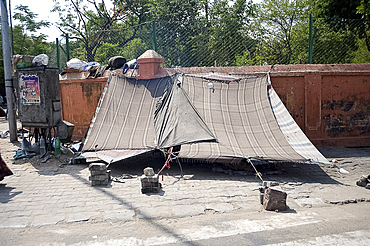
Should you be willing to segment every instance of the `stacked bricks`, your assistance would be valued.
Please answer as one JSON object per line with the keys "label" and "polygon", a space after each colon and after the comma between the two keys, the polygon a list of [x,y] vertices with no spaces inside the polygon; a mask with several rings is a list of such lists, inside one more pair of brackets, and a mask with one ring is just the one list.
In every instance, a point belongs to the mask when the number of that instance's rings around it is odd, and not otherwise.
{"label": "stacked bricks", "polygon": [[107,170],[107,168],[105,164],[101,163],[93,163],[89,165],[89,168],[91,176],[89,176],[89,180],[91,181],[91,185],[94,186],[107,186],[111,178],[110,174],[110,170]]}
{"label": "stacked bricks", "polygon": [[161,187],[161,185],[158,180],[158,174],[154,174],[154,172],[153,168],[149,167],[148,167],[144,169],[144,175],[141,176],[141,180],[142,190],[141,188],[142,193],[157,193],[160,191]]}

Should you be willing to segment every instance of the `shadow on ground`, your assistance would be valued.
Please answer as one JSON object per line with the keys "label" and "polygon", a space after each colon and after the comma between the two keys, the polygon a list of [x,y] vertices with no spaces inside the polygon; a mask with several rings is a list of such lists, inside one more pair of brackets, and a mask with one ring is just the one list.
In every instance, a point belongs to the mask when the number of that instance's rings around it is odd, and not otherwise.
{"label": "shadow on ground", "polygon": [[17,192],[13,192],[13,190],[16,188],[12,187],[7,187],[6,184],[0,184],[0,203],[8,203],[13,198],[17,195],[22,193],[21,191]]}
{"label": "shadow on ground", "polygon": [[[278,164],[267,164],[257,165],[256,167],[259,172],[263,174],[263,179],[268,181],[289,182],[317,183],[328,184],[341,184],[341,183],[331,178],[319,165],[311,164],[280,163]],[[232,170],[228,167],[219,164],[186,162],[185,160],[181,161],[182,173],[184,175],[191,175],[190,179],[205,180],[230,180],[252,182],[260,182],[260,181],[252,167],[246,168],[243,170]],[[146,153],[145,155],[110,164],[111,173],[113,177],[118,177],[123,174],[127,174],[141,176],[143,173],[143,169],[147,167],[152,167],[156,173],[163,167],[165,160],[161,153]],[[163,171],[163,175],[166,176],[181,177],[181,170],[179,166],[176,162],[172,162],[169,169],[166,167]]]}

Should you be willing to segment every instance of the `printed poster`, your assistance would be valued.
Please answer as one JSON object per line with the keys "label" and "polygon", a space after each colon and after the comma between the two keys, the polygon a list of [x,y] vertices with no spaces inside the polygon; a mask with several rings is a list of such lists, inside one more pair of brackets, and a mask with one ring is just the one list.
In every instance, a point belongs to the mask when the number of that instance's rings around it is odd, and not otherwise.
{"label": "printed poster", "polygon": [[22,83],[21,98],[21,103],[25,105],[39,105],[40,103],[39,79],[37,75],[28,75],[26,76],[22,76],[21,79]]}

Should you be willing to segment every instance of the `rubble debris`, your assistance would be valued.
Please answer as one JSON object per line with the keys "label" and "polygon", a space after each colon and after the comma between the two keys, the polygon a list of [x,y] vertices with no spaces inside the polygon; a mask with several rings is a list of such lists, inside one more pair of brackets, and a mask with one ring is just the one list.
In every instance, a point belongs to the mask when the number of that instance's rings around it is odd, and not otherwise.
{"label": "rubble debris", "polygon": [[121,183],[125,183],[124,179],[130,179],[137,178],[137,176],[135,175],[126,174],[122,174],[122,175],[118,177],[114,177],[110,178],[112,179],[112,181]]}
{"label": "rubble debris", "polygon": [[262,186],[267,187],[279,186],[279,182],[273,181],[263,181]]}
{"label": "rubble debris", "polygon": [[287,193],[279,189],[270,187],[265,190],[264,194],[263,203],[263,207],[265,210],[274,211],[284,211],[287,209],[286,202],[287,197]]}
{"label": "rubble debris", "polygon": [[353,203],[368,202],[370,202],[370,199],[363,198],[359,198],[357,199],[352,199],[342,200],[326,201],[326,203],[332,204],[336,204],[341,205]]}
{"label": "rubble debris", "polygon": [[89,180],[91,181],[91,185],[94,186],[104,186],[108,185],[108,184],[111,179],[110,170],[107,170],[107,168],[105,164],[103,163],[91,163],[89,166],[90,173]]}
{"label": "rubble debris", "polygon": [[370,183],[369,178],[370,175],[362,175],[359,180],[356,181],[356,185],[359,186],[364,187],[368,189],[370,189],[370,186],[369,188],[365,187],[369,184],[367,183]]}
{"label": "rubble debris", "polygon": [[158,193],[161,189],[161,183],[159,183],[158,178],[158,174],[155,174],[153,168],[149,167],[148,167],[144,169],[144,173],[141,177],[141,183],[142,187],[141,189],[142,193],[153,193],[151,192]]}

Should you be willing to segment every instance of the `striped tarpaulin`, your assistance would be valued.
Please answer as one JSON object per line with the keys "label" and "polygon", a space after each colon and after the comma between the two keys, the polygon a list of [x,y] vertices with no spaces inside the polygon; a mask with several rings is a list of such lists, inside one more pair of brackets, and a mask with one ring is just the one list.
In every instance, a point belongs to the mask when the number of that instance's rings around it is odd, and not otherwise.
{"label": "striped tarpaulin", "polygon": [[288,111],[283,103],[278,96],[274,89],[271,86],[268,92],[269,98],[274,115],[279,126],[284,135],[286,140],[292,147],[295,151],[307,159],[318,163],[330,164],[327,160],[317,149],[311,142],[297,124]]}
{"label": "striped tarpaulin", "polygon": [[190,159],[201,159],[213,162],[239,162],[245,157],[269,160],[302,162],[306,160],[293,149],[286,140],[277,123],[272,112],[267,95],[267,76],[242,78],[238,80],[223,79],[218,76],[218,79],[207,79],[211,76],[199,76],[185,75],[182,86],[187,93],[191,102],[197,109],[200,115],[210,129],[216,137],[219,143],[199,143],[181,146],[180,157]]}
{"label": "striped tarpaulin", "polygon": [[[267,93],[268,76],[238,78],[225,75],[212,74],[207,76],[177,75],[162,78],[147,80],[140,80],[133,78],[128,78],[113,72],[102,94],[101,98],[84,143],[83,151],[92,151],[108,162],[115,161],[135,156],[157,148],[157,143],[155,135],[154,118],[156,107],[167,89],[171,89],[174,84],[182,87],[190,106],[194,108],[196,112],[210,131],[216,138],[218,142],[202,142],[181,145],[179,157],[192,160],[227,163],[238,163],[246,158],[274,161],[283,161],[304,162],[308,159],[315,159],[301,151],[298,154],[294,145],[307,143],[300,139],[295,143],[288,141],[282,132],[274,116]],[[181,120],[170,120],[166,114],[162,114],[164,125],[171,122],[171,127],[177,124],[182,124]],[[173,110],[180,110],[184,105],[175,93],[168,100],[179,100]],[[195,140],[186,135],[184,141],[188,143]],[[170,114],[186,116],[190,114],[185,110],[180,114]],[[282,122],[282,126],[291,122]],[[176,134],[176,138],[182,134]],[[197,127],[193,125],[188,127]],[[188,132],[197,132],[192,130]]]}
{"label": "striped tarpaulin", "polygon": [[166,87],[172,83],[173,77],[166,77],[158,79],[144,80],[138,80],[134,78],[127,78],[119,74],[112,73],[107,85],[102,94],[101,99],[89,128],[87,136],[84,143],[83,151],[115,150],[120,149],[153,149],[156,147],[154,129],[154,115],[156,104],[163,94]]}
{"label": "striped tarpaulin", "polygon": [[84,152],[83,155],[86,158],[98,158],[102,160],[107,163],[112,163],[125,159],[140,155],[147,152],[152,151],[151,149],[146,149],[144,150],[104,150],[93,152]]}

